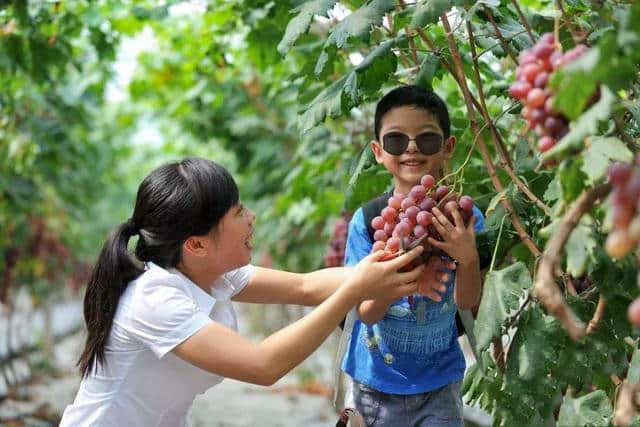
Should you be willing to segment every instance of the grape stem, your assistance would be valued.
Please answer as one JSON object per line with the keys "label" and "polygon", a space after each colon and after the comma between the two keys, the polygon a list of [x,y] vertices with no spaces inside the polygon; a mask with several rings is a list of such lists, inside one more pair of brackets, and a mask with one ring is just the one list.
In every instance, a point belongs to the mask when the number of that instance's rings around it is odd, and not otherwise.
{"label": "grape stem", "polygon": [[603,295],[600,295],[596,309],[592,318],[589,322],[586,330],[586,334],[588,335],[594,332],[602,318],[603,317],[606,305],[606,300]]}
{"label": "grape stem", "polygon": [[[416,65],[420,64],[417,54],[416,46],[414,41],[415,33],[411,33],[409,26],[405,26],[405,31],[408,41],[409,47],[410,47],[413,60]],[[404,0],[399,0],[398,9],[401,10],[405,8]]]}
{"label": "grape stem", "polygon": [[[492,182],[495,188],[498,192],[502,192],[504,188],[502,183],[497,175],[496,170],[483,137],[479,133],[479,129],[470,91],[467,85],[460,56],[455,40],[451,34],[448,34],[447,38],[449,46],[455,65],[455,69],[458,82],[461,87],[464,97],[472,130],[478,137],[478,145],[481,155],[486,166]],[[501,200],[501,203],[509,214],[513,225],[524,244],[532,253],[535,257],[539,257],[541,253],[525,229],[507,198]],[[446,32],[450,33],[450,26],[446,13],[442,13],[441,20]]]}
{"label": "grape stem", "polygon": [[521,22],[525,28],[533,44],[537,43],[536,42],[536,41],[530,26],[523,13],[521,9],[517,0],[512,0],[512,3],[514,6]]}
{"label": "grape stem", "polygon": [[[394,30],[393,29],[393,19],[391,15],[390,14],[386,14],[385,16],[390,26],[391,27],[388,27],[382,23],[382,27],[390,36],[395,38],[396,34]],[[411,63],[407,56],[404,52],[400,51],[398,51],[399,56],[402,61],[405,68],[409,68],[411,67]],[[417,62],[416,65],[418,65]]]}
{"label": "grape stem", "polygon": [[[512,48],[504,37],[496,23],[490,8],[484,5],[484,11],[487,15],[493,27],[498,38],[501,42],[503,47],[515,63],[517,66],[519,63],[518,58]],[[467,25],[469,26],[469,21],[467,21]]]}
{"label": "grape stem", "polygon": [[563,258],[562,251],[569,237],[583,215],[591,209],[596,202],[610,193],[612,187],[610,183],[606,183],[583,192],[573,203],[560,222],[553,236],[549,241],[542,255],[533,287],[533,295],[548,311],[559,319],[572,338],[577,341],[584,337],[586,329],[582,321],[577,318],[566,302],[555,281],[555,269],[557,265],[557,261]]}
{"label": "grape stem", "polygon": [[[565,22],[567,29],[571,35],[573,40],[576,44],[580,43],[584,41],[584,37],[579,34],[578,33],[573,26],[570,19],[565,10],[561,0],[556,0],[556,5],[562,16],[562,17]],[[556,42],[559,43],[558,35],[556,32]],[[556,31],[559,32],[559,30]]]}

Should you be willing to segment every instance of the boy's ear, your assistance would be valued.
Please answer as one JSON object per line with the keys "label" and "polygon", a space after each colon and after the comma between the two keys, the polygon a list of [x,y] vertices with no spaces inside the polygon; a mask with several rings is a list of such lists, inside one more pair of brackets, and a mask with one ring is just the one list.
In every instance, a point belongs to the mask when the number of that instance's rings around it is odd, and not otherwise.
{"label": "boy's ear", "polygon": [[376,160],[379,165],[382,161],[382,154],[383,150],[381,145],[379,141],[373,139],[370,143],[371,150],[372,150]]}
{"label": "boy's ear", "polygon": [[197,236],[192,236],[187,238],[182,246],[184,254],[189,254],[198,257],[202,257],[206,256],[207,252],[207,248],[205,242],[203,242],[201,238]]}
{"label": "boy's ear", "polygon": [[443,156],[446,160],[450,160],[453,154],[457,141],[455,136],[454,135],[450,135],[443,143]]}

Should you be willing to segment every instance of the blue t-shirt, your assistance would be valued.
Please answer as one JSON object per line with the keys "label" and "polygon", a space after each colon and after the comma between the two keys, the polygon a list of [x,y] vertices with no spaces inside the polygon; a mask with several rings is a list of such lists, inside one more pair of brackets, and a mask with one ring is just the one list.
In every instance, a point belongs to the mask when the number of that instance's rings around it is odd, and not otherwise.
{"label": "blue t-shirt", "polygon": [[[465,370],[465,360],[459,345],[455,317],[457,308],[454,299],[455,274],[451,274],[451,278],[440,302],[436,302],[427,297],[414,296],[413,308],[406,297],[396,301],[392,304],[382,320],[372,325],[367,325],[359,320],[355,321],[349,346],[341,368],[355,380],[381,392],[406,395],[428,392],[454,382],[461,381]],[[359,208],[355,213],[349,225],[345,254],[345,265],[354,265],[370,253],[373,243],[370,239],[364,219],[363,209]],[[476,232],[484,228],[484,218],[480,210],[474,206],[473,214],[476,218],[475,228]]]}

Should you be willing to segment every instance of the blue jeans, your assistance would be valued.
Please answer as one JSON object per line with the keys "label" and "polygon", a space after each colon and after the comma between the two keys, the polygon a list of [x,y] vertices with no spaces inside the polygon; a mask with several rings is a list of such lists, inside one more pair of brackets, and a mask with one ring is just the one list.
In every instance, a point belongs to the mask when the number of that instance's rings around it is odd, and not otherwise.
{"label": "blue jeans", "polygon": [[402,427],[463,427],[464,423],[462,415],[463,409],[460,386],[460,382],[452,383],[430,392],[410,395],[387,394],[370,388],[363,384],[353,381],[353,396],[355,407],[362,415],[368,427],[378,426],[389,427],[395,426]]}

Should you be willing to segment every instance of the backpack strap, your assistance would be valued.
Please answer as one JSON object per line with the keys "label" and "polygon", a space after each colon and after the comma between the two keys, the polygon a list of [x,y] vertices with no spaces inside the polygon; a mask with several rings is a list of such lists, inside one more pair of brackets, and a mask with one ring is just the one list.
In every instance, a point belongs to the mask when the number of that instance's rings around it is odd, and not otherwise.
{"label": "backpack strap", "polygon": [[372,226],[371,222],[373,218],[380,215],[380,213],[385,206],[387,206],[388,199],[392,196],[394,190],[390,190],[375,198],[368,201],[362,206],[365,224],[367,228],[368,234],[373,243],[373,236],[375,231]]}

